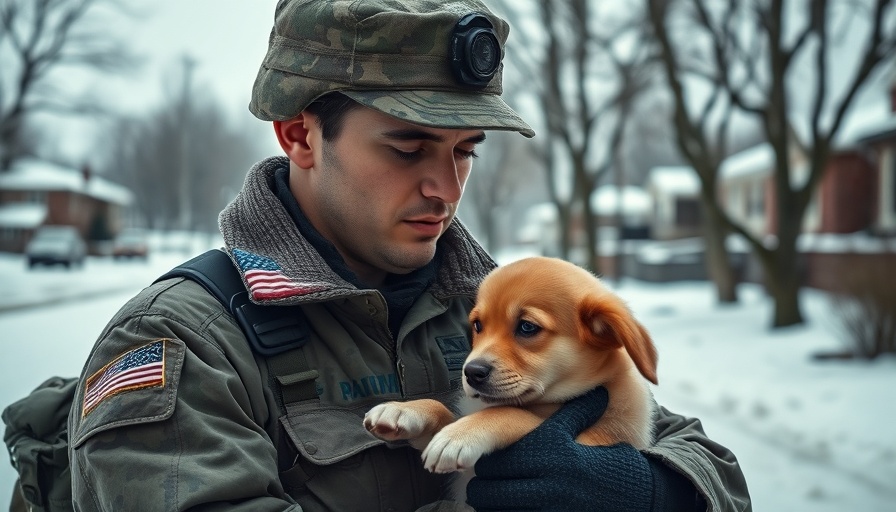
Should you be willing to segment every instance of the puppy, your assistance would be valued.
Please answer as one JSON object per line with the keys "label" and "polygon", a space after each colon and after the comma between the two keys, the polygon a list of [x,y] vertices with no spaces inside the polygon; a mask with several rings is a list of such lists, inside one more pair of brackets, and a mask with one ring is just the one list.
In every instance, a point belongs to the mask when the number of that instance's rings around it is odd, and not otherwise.
{"label": "puppy", "polygon": [[477,302],[469,317],[472,330],[472,349],[463,367],[465,395],[481,404],[479,410],[455,420],[454,414],[439,401],[429,399],[378,404],[365,415],[364,426],[374,435],[387,441],[406,440],[421,451],[425,468],[439,474],[472,468],[481,456],[509,446],[533,430],[565,402],[602,384],[609,392],[609,405],[600,420],[578,436],[577,441],[586,445],[608,445],[625,442],[641,450],[653,444],[653,402],[647,381],[656,384],[657,352],[646,329],[634,319],[626,304],[586,270],[556,258],[532,257],[496,269],[485,278],[478,291]]}

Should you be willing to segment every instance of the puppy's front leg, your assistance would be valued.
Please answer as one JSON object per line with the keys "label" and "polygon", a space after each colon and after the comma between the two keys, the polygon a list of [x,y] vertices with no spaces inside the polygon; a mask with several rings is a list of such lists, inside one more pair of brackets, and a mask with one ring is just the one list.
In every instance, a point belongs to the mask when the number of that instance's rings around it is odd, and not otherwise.
{"label": "puppy's front leg", "polygon": [[544,419],[529,411],[514,407],[494,406],[463,417],[441,429],[427,446],[422,455],[425,468],[434,473],[447,473],[472,468],[481,456],[506,447],[517,441],[536,428]]}
{"label": "puppy's front leg", "polygon": [[423,450],[435,434],[445,426],[454,421],[454,415],[443,403],[430,399],[421,399],[404,402],[389,402],[377,405],[367,412],[363,420],[365,428],[378,438],[388,441],[407,440],[416,449]]}

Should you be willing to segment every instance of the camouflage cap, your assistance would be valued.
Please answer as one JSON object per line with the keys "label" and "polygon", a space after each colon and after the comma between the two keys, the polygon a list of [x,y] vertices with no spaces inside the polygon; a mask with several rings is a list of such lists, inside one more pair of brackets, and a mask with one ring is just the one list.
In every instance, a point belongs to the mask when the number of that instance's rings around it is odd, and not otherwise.
{"label": "camouflage cap", "polygon": [[329,92],[338,91],[366,106],[419,125],[445,128],[469,128],[517,131],[528,137],[534,136],[534,131],[500,98],[503,49],[509,30],[508,23],[491,13],[479,0],[281,0],[278,4],[268,50],[255,81],[249,108],[256,117],[268,121],[292,119],[317,98]]}

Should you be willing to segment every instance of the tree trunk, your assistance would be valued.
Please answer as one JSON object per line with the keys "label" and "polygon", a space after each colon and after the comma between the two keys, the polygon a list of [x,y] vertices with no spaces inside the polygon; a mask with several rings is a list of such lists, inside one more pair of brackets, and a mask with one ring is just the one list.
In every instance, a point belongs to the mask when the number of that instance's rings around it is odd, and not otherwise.
{"label": "tree trunk", "polygon": [[583,211],[583,227],[585,235],[586,254],[585,268],[596,274],[601,274],[599,256],[598,222],[596,216],[588,205],[588,201],[590,201],[590,191],[593,190],[589,187],[582,191]]}
{"label": "tree trunk", "polygon": [[768,288],[772,293],[774,301],[774,315],[772,323],[772,328],[786,327],[803,323],[803,317],[800,306],[799,298],[800,284],[796,265],[787,265],[795,268],[788,272],[784,268],[779,269],[779,275],[773,276],[774,284]]}
{"label": "tree trunk", "polygon": [[727,231],[719,214],[712,206],[706,204],[707,200],[701,196],[701,201],[704,214],[703,218],[706,265],[707,274],[715,285],[718,303],[729,304],[738,302],[737,288],[738,280],[735,270],[731,264],[726,244]]}
{"label": "tree trunk", "polygon": [[557,230],[559,237],[558,257],[568,261],[571,247],[570,217],[570,209],[562,204],[557,202],[558,216]]}
{"label": "tree trunk", "polygon": [[797,240],[803,212],[794,212],[790,219],[786,216],[779,216],[778,245],[771,260],[771,272],[767,272],[768,287],[772,294],[774,301],[774,315],[772,323],[773,328],[784,327],[803,323],[799,297],[799,292],[802,284],[803,274],[801,270],[801,261],[796,249]]}

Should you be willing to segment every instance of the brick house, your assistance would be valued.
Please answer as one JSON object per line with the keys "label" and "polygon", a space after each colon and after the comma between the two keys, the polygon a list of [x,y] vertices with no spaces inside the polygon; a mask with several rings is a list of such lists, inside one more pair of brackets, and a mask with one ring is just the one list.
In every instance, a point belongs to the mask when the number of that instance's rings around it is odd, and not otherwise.
{"label": "brick house", "polygon": [[88,167],[78,170],[35,159],[23,159],[18,161],[6,172],[0,173],[0,251],[21,253],[36,228],[42,225],[71,225],[77,227],[94,254],[98,252],[97,242],[111,238],[120,229],[123,210],[132,203],[133,197],[129,190],[102,177],[92,174]]}
{"label": "brick house", "polygon": [[[824,175],[809,203],[803,222],[803,233],[797,245],[803,256],[803,267],[806,285],[834,291],[839,276],[851,268],[860,268],[868,262],[886,259],[896,265],[896,253],[880,240],[880,235],[896,235],[896,187],[894,175],[896,164],[896,97],[890,109],[877,103],[851,113],[835,138]],[[757,237],[763,238],[775,235],[776,205],[772,180],[775,167],[775,155],[768,143],[763,143],[731,156],[723,162],[720,171],[720,192],[723,205],[731,216],[743,224]],[[792,179],[802,184],[808,176],[807,156],[795,147],[790,154]],[[751,276],[758,278],[755,268]],[[890,94],[896,96],[896,86]]]}
{"label": "brick house", "polygon": [[[874,127],[861,138],[861,142],[871,150],[871,158],[876,180],[875,186],[877,193],[873,195],[873,204],[874,208],[871,225],[872,232],[884,236],[896,236],[896,114],[886,121]],[[893,112],[896,113],[896,87],[893,93]]]}

